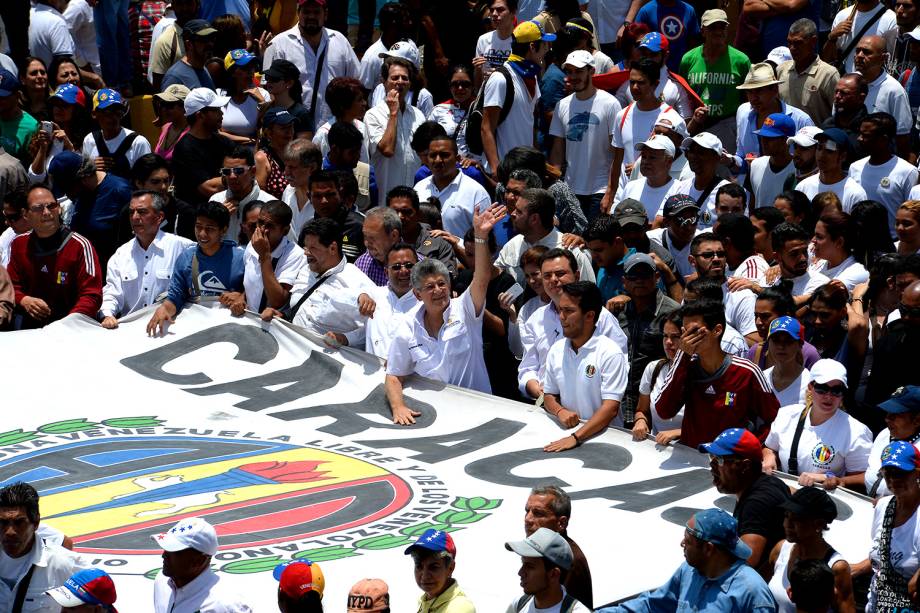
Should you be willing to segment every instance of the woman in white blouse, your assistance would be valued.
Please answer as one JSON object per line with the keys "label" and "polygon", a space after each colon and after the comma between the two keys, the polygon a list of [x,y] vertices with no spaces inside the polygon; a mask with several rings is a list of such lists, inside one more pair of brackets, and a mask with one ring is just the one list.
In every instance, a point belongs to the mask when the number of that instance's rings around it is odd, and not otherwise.
{"label": "woman in white blouse", "polygon": [[856,260],[852,253],[853,242],[856,238],[853,234],[853,225],[848,214],[840,211],[832,211],[823,213],[816,224],[812,243],[816,260],[812,267],[812,271],[822,273],[829,278],[841,281],[851,293],[856,286],[869,280],[869,274],[864,265]]}

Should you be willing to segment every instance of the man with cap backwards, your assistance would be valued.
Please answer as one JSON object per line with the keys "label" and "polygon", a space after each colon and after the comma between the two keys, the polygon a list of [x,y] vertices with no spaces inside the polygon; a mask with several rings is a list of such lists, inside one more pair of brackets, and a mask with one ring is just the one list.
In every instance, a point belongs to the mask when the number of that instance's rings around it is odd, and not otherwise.
{"label": "man with cap backwards", "polygon": [[711,508],[696,513],[688,520],[681,544],[685,560],[667,583],[652,591],[616,606],[598,609],[598,613],[624,613],[654,611],[696,611],[701,613],[736,612],[772,613],[776,611],[775,601],[767,585],[758,573],[744,562],[751,554],[751,548],[737,535],[737,522],[721,509]]}
{"label": "man with cap backwards", "polygon": [[210,567],[211,559],[218,551],[218,540],[215,528],[202,518],[194,517],[181,520],[167,532],[150,536],[163,551],[162,557],[163,563],[162,571],[155,577],[153,605],[155,613],[249,613],[250,607],[241,598],[227,580],[217,575]]}
{"label": "man with cap backwards", "polygon": [[865,473],[865,484],[868,495],[874,498],[890,495],[881,472],[881,453],[889,443],[896,441],[906,441],[915,445],[920,441],[920,386],[909,385],[900,387],[885,401],[878,405],[878,409],[884,412],[886,428],[877,435],[870,451],[868,467]]}
{"label": "man with cap backwards", "polygon": [[368,578],[359,581],[349,590],[346,613],[390,613],[390,598],[388,585],[382,579]]}
{"label": "man with cap backwards", "polygon": [[795,187],[812,200],[817,194],[826,191],[832,191],[840,198],[844,212],[849,212],[856,203],[867,199],[866,190],[856,181],[847,175],[845,168],[851,154],[849,143],[846,133],[838,128],[827,128],[814,136],[817,143],[816,158],[818,173],[803,180]]}
{"label": "man with cap backwards", "polygon": [[792,159],[788,140],[795,135],[796,127],[791,117],[782,113],[773,113],[765,119],[762,127],[754,132],[759,137],[762,155],[751,161],[746,186],[752,193],[750,208],[772,206],[776,196],[782,193],[785,181],[796,172]]}
{"label": "man with cap backwards", "polygon": [[182,36],[185,46],[185,54],[167,70],[161,83],[162,90],[173,84],[182,84],[191,89],[202,87],[214,90],[215,85],[205,65],[213,54],[216,31],[208,22],[202,19],[193,19],[185,24],[182,30]]}
{"label": "man with cap backwards", "polygon": [[507,613],[535,613],[539,611],[556,611],[560,613],[586,613],[591,610],[567,593],[563,585],[566,576],[572,565],[573,559],[572,549],[563,537],[549,528],[541,527],[521,541],[505,542],[505,548],[521,556],[521,567],[518,573],[524,596],[515,599],[507,609]]}
{"label": "man with cap backwards", "polygon": [[131,177],[131,169],[138,158],[151,152],[151,147],[147,139],[141,135],[122,126],[122,119],[127,112],[127,105],[121,94],[113,89],[102,89],[97,91],[93,97],[92,115],[101,129],[92,131],[83,139],[82,152],[84,157],[94,160],[98,169],[109,172],[128,181]]}
{"label": "man with cap backwards", "polygon": [[737,498],[733,514],[738,526],[737,532],[750,551],[745,558],[750,566],[759,570],[764,566],[773,547],[785,534],[783,526],[784,512],[781,505],[790,497],[789,487],[777,477],[765,474],[762,467],[763,449],[760,440],[749,431],[742,428],[732,428],[724,431],[711,442],[699,445],[698,451],[709,454],[711,471],[714,485],[720,493],[732,495]]}
{"label": "man with cap backwards", "polygon": [[613,160],[613,149],[610,143],[614,130],[616,116],[623,108],[614,96],[595,87],[592,80],[595,70],[592,64],[592,56],[589,51],[582,50],[569,53],[562,67],[566,74],[566,81],[573,93],[557,103],[548,134],[555,137],[548,161],[559,168],[566,168],[566,181],[575,193],[588,220],[592,220],[598,214],[600,200],[606,191],[618,189],[616,185],[608,185],[609,167]]}
{"label": "man with cap backwards", "polygon": [[323,613],[322,601],[325,585],[324,575],[318,564],[306,559],[300,559],[279,564],[274,569],[273,576],[279,582],[277,598],[278,606],[281,613]]}
{"label": "man with cap backwards", "polygon": [[313,113],[314,126],[320,126],[330,119],[331,112],[323,97],[329,81],[336,77],[359,78],[361,64],[346,37],[338,31],[324,27],[328,14],[327,0],[298,0],[298,24],[275,36],[264,53],[263,68],[268,69],[274,59],[287,59],[300,69],[300,81],[303,86],[303,104]]}
{"label": "man with cap backwards", "polygon": [[428,528],[416,542],[405,550],[405,554],[413,557],[416,583],[423,592],[418,601],[418,613],[475,613],[475,607],[452,576],[455,568],[456,547],[449,533]]}
{"label": "man with cap backwards", "polygon": [[813,126],[807,126],[797,131],[795,135],[786,141],[791,150],[792,160],[795,172],[787,178],[782,187],[782,191],[790,191],[796,188],[798,184],[807,178],[817,174],[818,170],[816,162],[817,144],[816,135],[821,132],[820,128]]}
{"label": "man with cap backwards", "polygon": [[114,604],[117,598],[115,585],[110,576],[103,570],[96,568],[89,568],[75,573],[61,585],[45,592],[49,596],[65,611],[73,613],[117,613]]}
{"label": "man with cap backwards", "polygon": [[[699,213],[697,227],[702,230],[711,228],[716,220],[716,200],[718,189],[729,182],[717,174],[724,152],[722,144],[714,134],[707,132],[701,132],[684,140],[681,147],[686,156],[691,173],[685,178],[672,184],[669,195],[683,194],[696,203]],[[659,210],[658,215],[663,215],[663,210]]]}
{"label": "man with cap backwards", "polygon": [[671,174],[671,168],[676,155],[676,148],[671,138],[660,134],[654,134],[646,141],[636,145],[636,149],[640,154],[638,159],[640,176],[623,184],[617,194],[617,201],[621,202],[628,199],[633,199],[643,204],[647,219],[656,219],[663,206],[664,202],[676,183]]}
{"label": "man with cap backwards", "polygon": [[228,97],[219,96],[212,90],[205,88],[197,88],[190,91],[185,98],[184,107],[190,130],[175,146],[172,163],[175,175],[176,197],[195,206],[208,201],[212,196],[226,189],[220,171],[225,157],[233,148],[233,142],[218,133],[222,123],[223,113],[222,109],[230,101]]}

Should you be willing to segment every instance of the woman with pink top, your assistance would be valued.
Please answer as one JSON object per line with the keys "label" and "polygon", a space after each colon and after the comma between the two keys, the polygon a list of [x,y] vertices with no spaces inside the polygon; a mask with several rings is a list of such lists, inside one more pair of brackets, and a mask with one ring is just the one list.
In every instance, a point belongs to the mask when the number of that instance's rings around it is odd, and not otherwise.
{"label": "woman with pink top", "polygon": [[162,92],[154,95],[154,106],[157,112],[157,118],[156,123],[162,124],[161,132],[153,152],[170,162],[175,146],[185,135],[189,130],[184,108],[184,101],[189,91],[187,87],[180,84],[172,84]]}

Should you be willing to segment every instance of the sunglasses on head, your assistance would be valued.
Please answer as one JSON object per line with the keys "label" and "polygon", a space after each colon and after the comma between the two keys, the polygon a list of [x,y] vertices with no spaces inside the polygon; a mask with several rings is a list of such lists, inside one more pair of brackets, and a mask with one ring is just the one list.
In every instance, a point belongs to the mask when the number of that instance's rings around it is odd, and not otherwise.
{"label": "sunglasses on head", "polygon": [[220,170],[220,174],[223,176],[228,177],[232,174],[238,177],[243,175],[250,168],[245,166],[238,166],[236,167],[222,167]]}
{"label": "sunglasses on head", "polygon": [[814,392],[823,395],[831,395],[837,397],[842,397],[847,389],[842,385],[837,385],[831,386],[826,384],[814,383]]}

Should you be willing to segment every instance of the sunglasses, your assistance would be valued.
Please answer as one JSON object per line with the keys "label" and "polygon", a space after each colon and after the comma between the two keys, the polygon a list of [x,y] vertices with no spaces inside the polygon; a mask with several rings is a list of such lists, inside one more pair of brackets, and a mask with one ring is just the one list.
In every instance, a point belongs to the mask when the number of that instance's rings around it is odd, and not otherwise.
{"label": "sunglasses", "polygon": [[243,175],[244,173],[248,171],[250,167],[242,166],[235,167],[223,167],[219,170],[221,175],[227,177],[234,175],[238,177]]}
{"label": "sunglasses", "polygon": [[906,305],[903,302],[899,302],[898,307],[899,312],[902,317],[920,318],[920,307],[914,307]]}
{"label": "sunglasses", "polygon": [[47,209],[49,212],[53,212],[59,208],[59,202],[50,202],[52,203],[41,204],[37,204],[29,206],[30,212],[35,213],[41,213]]}
{"label": "sunglasses", "polygon": [[716,251],[708,251],[700,252],[695,256],[704,259],[711,259],[715,257],[722,259],[726,259],[726,251],[722,250]]}
{"label": "sunglasses", "polygon": [[453,81],[450,83],[450,87],[463,88],[470,88],[472,85],[472,81],[464,80],[466,81]]}
{"label": "sunglasses", "polygon": [[396,263],[388,266],[389,270],[393,272],[397,272],[403,269],[410,270],[414,267],[415,264],[411,262],[405,263]]}
{"label": "sunglasses", "polygon": [[816,383],[814,386],[814,392],[823,395],[831,395],[837,397],[842,397],[847,389],[842,385],[830,386],[826,384],[822,384]]}
{"label": "sunglasses", "polygon": [[735,463],[744,459],[732,456],[720,456],[709,453],[710,462],[714,463],[720,466],[727,464]]}

